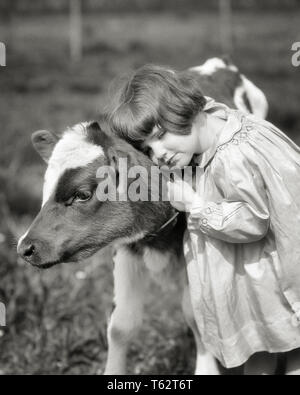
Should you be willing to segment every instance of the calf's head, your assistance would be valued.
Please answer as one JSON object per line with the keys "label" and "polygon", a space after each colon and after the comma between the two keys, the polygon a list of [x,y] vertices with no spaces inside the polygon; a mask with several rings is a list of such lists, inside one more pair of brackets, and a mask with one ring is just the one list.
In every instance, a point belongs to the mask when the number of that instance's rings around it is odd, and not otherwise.
{"label": "calf's head", "polygon": [[18,252],[21,257],[33,265],[43,268],[47,268],[62,262],[74,262],[88,257],[112,242],[117,241],[137,241],[145,236],[147,231],[152,232],[164,223],[170,217],[172,209],[168,203],[158,202],[102,201],[96,193],[98,184],[96,174],[100,166],[116,165],[116,159],[122,155],[130,160],[134,157],[136,161],[146,167],[150,167],[152,163],[148,158],[126,143],[103,132],[97,123],[78,125],[68,130],[59,138],[51,132],[45,131],[35,132],[32,137],[33,145],[48,165],[45,178],[42,209],[28,231],[19,241]]}

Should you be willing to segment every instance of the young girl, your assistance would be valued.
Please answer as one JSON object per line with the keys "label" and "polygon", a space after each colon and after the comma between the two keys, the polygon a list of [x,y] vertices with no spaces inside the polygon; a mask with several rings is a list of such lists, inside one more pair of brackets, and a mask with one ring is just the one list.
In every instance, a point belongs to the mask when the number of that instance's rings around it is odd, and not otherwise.
{"label": "young girl", "polygon": [[[188,213],[188,229],[185,236],[184,245],[191,295],[195,316],[205,347],[227,368],[239,367],[258,352],[287,353],[287,371],[291,374],[300,374],[300,305],[300,237],[298,233],[300,225],[300,149],[284,134],[273,125],[204,97],[197,83],[191,75],[153,66],[147,66],[137,71],[125,84],[116,98],[110,120],[113,130],[141,149],[148,149],[153,160],[158,163],[182,168],[190,164],[192,159],[203,171],[196,191],[188,184],[181,180],[169,184],[170,201],[177,209]],[[181,202],[176,201],[177,192],[184,190]],[[273,373],[267,368],[260,372],[258,366],[255,373]]]}

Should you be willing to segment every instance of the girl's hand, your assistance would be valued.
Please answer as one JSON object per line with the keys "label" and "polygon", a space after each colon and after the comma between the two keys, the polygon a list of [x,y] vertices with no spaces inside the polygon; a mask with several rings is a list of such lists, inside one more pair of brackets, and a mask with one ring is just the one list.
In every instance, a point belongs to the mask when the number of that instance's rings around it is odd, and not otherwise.
{"label": "girl's hand", "polygon": [[178,210],[178,211],[189,212],[191,208],[193,202],[197,196],[196,192],[195,192],[190,184],[178,178],[173,182],[167,182],[168,192],[168,197],[170,202],[172,206]]}

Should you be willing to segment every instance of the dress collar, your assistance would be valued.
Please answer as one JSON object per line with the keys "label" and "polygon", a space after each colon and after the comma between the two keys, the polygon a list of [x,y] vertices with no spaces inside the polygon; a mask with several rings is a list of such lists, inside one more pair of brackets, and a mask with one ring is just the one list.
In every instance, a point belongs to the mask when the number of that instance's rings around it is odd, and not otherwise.
{"label": "dress collar", "polygon": [[241,115],[238,111],[229,109],[230,108],[223,104],[215,102],[212,98],[207,98],[207,103],[204,109],[204,111],[227,121],[222,131],[211,148],[204,152],[203,154],[197,155],[194,158],[194,162],[201,168],[205,168],[208,164],[213,158],[218,148],[222,145],[228,142],[232,139],[234,135],[242,129]]}

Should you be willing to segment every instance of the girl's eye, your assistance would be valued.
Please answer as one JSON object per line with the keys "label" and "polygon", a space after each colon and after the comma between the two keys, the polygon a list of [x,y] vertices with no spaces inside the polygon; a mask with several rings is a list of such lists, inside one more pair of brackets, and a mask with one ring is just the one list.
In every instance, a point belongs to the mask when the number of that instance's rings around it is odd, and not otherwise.
{"label": "girl's eye", "polygon": [[143,149],[143,153],[150,158],[151,158],[151,157],[153,154],[153,152],[151,148],[150,147],[146,147]]}
{"label": "girl's eye", "polygon": [[159,140],[160,140],[164,137],[165,133],[165,131],[163,130],[159,130],[155,137]]}

